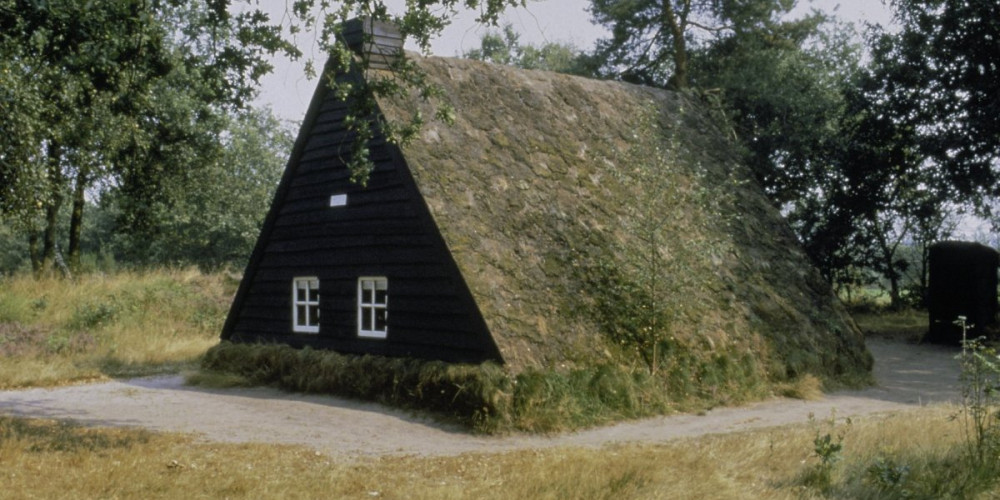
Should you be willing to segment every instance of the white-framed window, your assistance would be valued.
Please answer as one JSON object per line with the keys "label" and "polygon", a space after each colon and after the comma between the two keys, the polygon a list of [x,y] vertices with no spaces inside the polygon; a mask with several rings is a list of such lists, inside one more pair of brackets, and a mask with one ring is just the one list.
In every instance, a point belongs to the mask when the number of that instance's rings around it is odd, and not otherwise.
{"label": "white-framed window", "polygon": [[384,277],[361,277],[358,281],[358,337],[385,339],[387,336],[388,279]]}
{"label": "white-framed window", "polygon": [[293,308],[293,331],[305,333],[319,333],[319,279],[315,277],[295,277],[293,281]]}

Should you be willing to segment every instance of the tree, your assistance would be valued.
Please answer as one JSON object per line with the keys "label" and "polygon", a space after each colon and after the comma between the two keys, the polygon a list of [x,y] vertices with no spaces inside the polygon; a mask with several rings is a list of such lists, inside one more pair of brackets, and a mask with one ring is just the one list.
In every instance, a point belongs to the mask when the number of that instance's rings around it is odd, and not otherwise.
{"label": "tree", "polygon": [[[249,0],[234,7],[228,0],[99,2],[0,0],[0,111],[0,181],[0,216],[17,219],[19,228],[28,233],[35,271],[49,270],[60,255],[56,228],[65,200],[71,200],[69,243],[70,265],[78,268],[86,197],[114,193],[123,225],[138,234],[151,234],[163,214],[156,212],[170,205],[170,191],[223,154],[217,138],[223,131],[227,114],[242,107],[255,94],[258,78],[271,69],[266,57],[279,51],[295,57],[300,53],[292,43],[303,28],[316,31],[321,47],[333,52],[333,73],[358,63],[364,71],[368,60],[355,61],[337,41],[338,25],[349,17],[362,14],[378,20],[391,18],[382,0],[343,0],[328,16],[329,2],[302,0],[290,4],[287,24],[274,23]],[[482,22],[494,22],[504,6],[517,0],[444,0],[408,3],[399,20],[405,34],[426,48],[432,35],[442,29],[452,8],[459,5],[480,9]],[[365,80],[361,85],[335,81],[338,91],[363,93],[372,104],[374,97],[415,88],[422,96],[433,97],[434,91],[404,59],[389,78]],[[361,184],[366,178],[364,146],[371,134],[370,108],[361,107],[348,117],[357,135],[353,167]],[[410,125],[380,124],[394,140],[413,134],[423,117],[415,116]]]}
{"label": "tree", "polygon": [[[612,176],[634,195],[633,202],[625,206],[620,229],[639,244],[615,248],[619,261],[616,265],[638,278],[633,281],[622,280],[615,284],[617,297],[600,305],[610,310],[618,309],[617,314],[609,312],[607,318],[618,318],[618,323],[607,327],[622,344],[632,347],[646,364],[651,375],[656,375],[665,350],[673,343],[673,323],[682,313],[669,297],[696,284],[698,273],[690,267],[700,256],[717,254],[724,244],[704,235],[701,228],[724,222],[708,218],[724,212],[723,207],[731,201],[725,192],[713,192],[705,187],[708,183],[703,169],[683,147],[678,131],[684,120],[685,111],[681,107],[679,116],[661,122],[651,109],[637,117],[637,130],[616,162],[621,166],[612,170]],[[677,238],[678,234],[702,235]]]}
{"label": "tree", "polygon": [[845,82],[852,82],[860,61],[860,46],[851,42],[847,29],[817,12],[798,20],[774,23],[766,30],[745,30],[720,36],[714,43],[699,50],[692,55],[691,83],[717,98],[733,124],[735,133],[746,150],[746,160],[772,201],[781,208],[808,195],[817,179],[822,178],[830,167],[831,148],[838,140],[839,126],[845,106],[844,96]]}
{"label": "tree", "polygon": [[900,29],[896,34],[877,29],[871,39],[876,89],[881,95],[891,120],[913,128],[922,154],[938,165],[942,179],[955,190],[955,194],[985,209],[984,199],[1000,194],[998,165],[1000,154],[1000,69],[996,56],[1000,51],[1000,3],[982,0],[892,0],[892,6]]}
{"label": "tree", "polygon": [[[167,196],[158,198],[147,210],[148,222],[140,228],[111,227],[118,255],[127,261],[146,264],[166,263],[193,264],[209,269],[227,265],[243,266],[255,242],[292,146],[293,136],[287,125],[280,122],[268,109],[261,110],[249,109],[227,118],[219,143],[220,151],[213,161],[181,177],[172,178],[166,190]],[[121,205],[135,202],[112,190],[104,197],[105,209],[120,213]]]}
{"label": "tree", "polygon": [[[171,2],[149,4],[138,0],[92,4],[64,1],[42,3],[8,0],[0,8],[0,56],[12,76],[11,99],[50,104],[10,120],[12,128],[23,124],[14,140],[0,137],[5,179],[11,186],[0,203],[6,215],[17,215],[35,242],[35,231],[42,230],[41,255],[32,258],[36,271],[48,270],[59,257],[55,226],[64,201],[69,196],[72,203],[69,239],[70,266],[78,267],[85,195],[95,184],[114,185],[131,174],[133,178],[156,178],[162,173],[148,160],[170,142],[181,140],[169,124],[209,121],[215,107],[238,106],[252,90],[250,86],[261,73],[261,49],[270,52],[287,47],[261,27],[261,21],[241,16],[229,18],[224,4],[196,2],[188,5]],[[179,98],[202,102],[196,113],[181,117],[158,114],[170,99]],[[243,37],[219,39],[233,30],[239,30]],[[210,43],[210,53],[188,49]],[[181,17],[185,22],[177,26],[173,22]]]}
{"label": "tree", "polygon": [[17,48],[5,44],[0,46],[3,55],[0,59],[0,212],[10,220],[13,228],[31,235],[28,250],[33,262],[40,266],[39,232],[38,228],[43,211],[43,201],[47,195],[45,169],[36,138],[41,129],[45,127],[42,118],[54,103],[44,98],[40,88],[42,80],[30,65],[23,61],[23,56]]}
{"label": "tree", "polygon": [[525,69],[534,69],[586,76],[592,75],[594,71],[587,56],[571,45],[555,42],[548,42],[538,47],[531,44],[520,44],[520,35],[515,32],[511,24],[505,24],[502,33],[490,31],[482,35],[479,49],[471,49],[461,55],[466,58],[513,66]]}
{"label": "tree", "polygon": [[903,306],[902,279],[911,263],[901,257],[902,245],[915,245],[924,249],[917,265],[919,287],[926,286],[926,246],[951,233],[953,213],[971,209],[987,210],[986,201],[1000,192],[996,187],[1000,118],[996,116],[997,66],[992,60],[1000,45],[1000,24],[996,21],[1000,8],[995,2],[907,0],[892,2],[902,29],[896,34],[875,27],[868,38],[872,56],[868,66],[860,70],[844,93],[846,107],[840,127],[842,139],[831,152],[837,179],[821,189],[843,214],[836,223],[852,229],[838,231],[851,240],[853,263],[876,270],[886,279],[893,307]]}
{"label": "tree", "polygon": [[611,38],[599,41],[596,51],[600,58],[607,61],[602,70],[605,74],[617,76],[627,81],[684,90],[689,86],[689,65],[691,49],[713,41],[724,33],[740,33],[764,28],[792,9],[795,0],[629,0],[592,0],[591,9],[595,21],[612,31]]}

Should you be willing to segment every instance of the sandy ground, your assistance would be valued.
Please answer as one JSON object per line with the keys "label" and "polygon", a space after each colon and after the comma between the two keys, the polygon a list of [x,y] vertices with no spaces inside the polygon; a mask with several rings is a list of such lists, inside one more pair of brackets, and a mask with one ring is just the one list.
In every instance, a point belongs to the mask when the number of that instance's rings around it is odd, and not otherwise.
{"label": "sandy ground", "polygon": [[74,420],[87,425],[140,427],[153,430],[192,433],[207,441],[302,444],[328,455],[357,457],[377,455],[450,455],[468,452],[494,452],[522,448],[562,446],[597,446],[620,442],[661,442],[686,437],[746,430],[808,421],[810,414],[817,418],[861,416],[959,400],[957,349],[873,339],[868,344],[876,360],[875,373],[879,385],[865,390],[833,393],[818,401],[775,399],[739,407],[714,409],[702,415],[679,415],[653,418],[571,433],[548,436],[519,435],[498,437],[472,435],[456,427],[449,427],[384,406],[332,397],[292,394],[267,388],[212,390],[185,386],[180,376],[154,377],[51,389],[35,389],[0,392],[1,414]]}

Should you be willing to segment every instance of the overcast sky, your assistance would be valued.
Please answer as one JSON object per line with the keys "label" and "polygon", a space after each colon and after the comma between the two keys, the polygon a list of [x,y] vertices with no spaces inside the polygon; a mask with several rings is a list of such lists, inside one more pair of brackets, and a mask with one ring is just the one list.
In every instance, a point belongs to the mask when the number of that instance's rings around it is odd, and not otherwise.
{"label": "overcast sky", "polygon": [[[523,43],[541,44],[547,42],[569,43],[581,49],[590,49],[598,39],[607,35],[603,28],[593,25],[586,9],[591,3],[587,0],[529,0],[527,8],[508,9],[501,24],[509,22],[520,35]],[[276,71],[264,79],[258,103],[270,106],[281,119],[299,121],[304,115],[317,81],[307,79],[304,74],[304,64],[278,61]],[[813,8],[831,13],[848,22],[868,22],[886,25],[891,21],[890,11],[881,0],[800,0],[796,11],[804,14]],[[432,45],[433,54],[443,56],[455,56],[478,46],[481,36],[489,30],[475,23],[476,13],[463,11],[453,18],[452,23]],[[322,68],[323,57],[310,48],[302,48],[315,61],[316,67]],[[284,9],[285,0],[261,0],[263,5]],[[388,4],[402,11],[403,0],[388,0]]]}

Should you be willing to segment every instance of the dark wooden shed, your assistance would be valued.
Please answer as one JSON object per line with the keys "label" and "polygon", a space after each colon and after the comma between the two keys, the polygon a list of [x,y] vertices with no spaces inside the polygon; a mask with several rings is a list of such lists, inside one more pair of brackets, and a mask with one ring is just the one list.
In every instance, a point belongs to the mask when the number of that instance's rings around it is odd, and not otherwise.
{"label": "dark wooden shed", "polygon": [[929,328],[927,340],[934,343],[959,344],[962,339],[961,329],[953,323],[960,316],[965,316],[968,324],[975,327],[967,334],[973,338],[989,334],[997,324],[998,296],[998,266],[1000,262],[1000,254],[992,248],[978,243],[955,241],[946,241],[933,244],[929,250],[929,271],[928,294]]}
{"label": "dark wooden shed", "polygon": [[[515,69],[462,59],[410,56],[455,111],[454,124],[426,122],[417,138],[404,146],[386,141],[380,134],[368,144],[375,167],[365,188],[351,182],[343,160],[353,138],[344,128],[346,105],[321,82],[308,111],[221,335],[223,340],[281,343],[347,352],[477,362],[494,359],[514,369],[597,363],[619,354],[601,333],[602,326],[588,310],[594,307],[580,269],[600,260],[620,257],[600,249],[640,247],[640,243],[622,227],[629,225],[635,185],[619,181],[632,167],[621,163],[622,153],[633,141],[663,141],[662,137],[643,137],[636,118],[651,110],[672,124],[679,146],[675,185],[655,186],[663,192],[682,188],[705,193],[705,204],[679,207],[670,222],[684,238],[712,243],[711,251],[685,253],[664,249],[663,254],[686,260],[672,264],[690,277],[679,281],[675,300],[682,312],[672,324],[671,340],[699,358],[716,359],[722,351],[761,371],[814,369],[845,374],[869,359],[860,334],[812,266],[784,221],[694,96],[610,81]],[[380,99],[378,113],[391,120],[405,119],[420,109],[424,116],[434,116],[434,108],[416,96]],[[601,260],[619,272],[622,283],[641,279],[629,267]],[[339,78],[368,77],[355,70]],[[388,43],[374,40],[382,54]]]}

